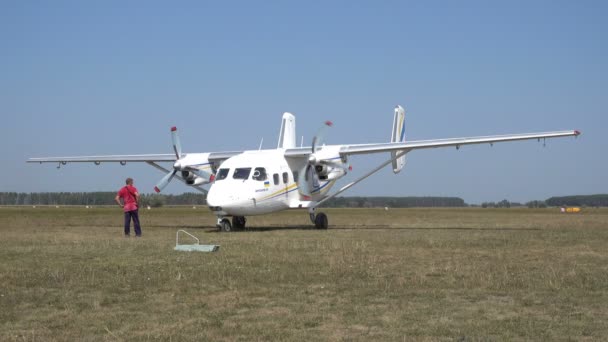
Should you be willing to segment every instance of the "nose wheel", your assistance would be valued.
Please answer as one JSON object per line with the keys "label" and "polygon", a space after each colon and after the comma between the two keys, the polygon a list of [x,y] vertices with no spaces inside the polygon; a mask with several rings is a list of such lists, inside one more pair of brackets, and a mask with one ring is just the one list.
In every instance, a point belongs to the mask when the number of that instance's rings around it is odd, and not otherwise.
{"label": "nose wheel", "polygon": [[218,227],[220,231],[225,232],[231,232],[232,230],[232,225],[229,219],[225,218],[218,218],[218,223],[215,225]]}
{"label": "nose wheel", "polygon": [[239,230],[245,228],[246,222],[246,218],[243,216],[233,216],[231,221],[230,219],[223,217],[219,217],[216,225],[220,231],[225,232],[229,232]]}

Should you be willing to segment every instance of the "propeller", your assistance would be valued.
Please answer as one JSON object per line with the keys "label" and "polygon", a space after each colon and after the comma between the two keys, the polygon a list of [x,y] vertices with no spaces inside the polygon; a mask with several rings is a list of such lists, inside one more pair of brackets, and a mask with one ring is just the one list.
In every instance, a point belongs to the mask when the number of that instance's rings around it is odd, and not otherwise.
{"label": "propeller", "polygon": [[198,169],[187,165],[183,165],[182,160],[182,154],[181,143],[177,132],[177,128],[175,126],[171,128],[171,135],[173,147],[176,157],[176,159],[173,165],[173,170],[165,175],[156,185],[154,189],[157,193],[162,191],[174,177],[178,171],[181,171],[184,178],[186,179],[187,173],[191,173],[203,179],[208,179],[210,183],[215,179],[214,175]]}
{"label": "propeller", "polygon": [[[313,185],[319,182],[319,177],[315,170],[315,166],[321,163],[325,163],[327,161],[319,160],[315,154],[325,139],[328,129],[334,125],[330,120],[324,122],[312,139],[312,149],[311,154],[308,155],[308,159],[298,174],[298,184],[301,193],[305,196],[310,196],[310,190],[309,181],[313,181]],[[309,174],[309,180],[305,180]],[[327,164],[331,164],[328,161]]]}
{"label": "propeller", "polygon": [[154,188],[155,192],[159,193],[160,192],[165,188],[175,175],[178,170],[174,169],[173,171],[167,174],[158,182]]}
{"label": "propeller", "polygon": [[177,127],[173,126],[171,129],[171,135],[173,146],[174,151],[176,155],[176,160],[178,160],[182,158],[181,143],[179,137],[177,133]]}

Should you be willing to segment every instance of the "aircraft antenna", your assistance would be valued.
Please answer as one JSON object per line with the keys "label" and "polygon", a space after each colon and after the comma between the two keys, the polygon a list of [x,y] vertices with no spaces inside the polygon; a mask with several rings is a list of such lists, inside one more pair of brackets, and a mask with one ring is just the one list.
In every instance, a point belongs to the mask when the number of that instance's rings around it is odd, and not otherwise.
{"label": "aircraft antenna", "polygon": [[302,134],[301,141],[301,147],[303,147],[304,137]]}
{"label": "aircraft antenna", "polygon": [[260,151],[262,148],[264,138],[262,137],[260,142],[259,149]]}

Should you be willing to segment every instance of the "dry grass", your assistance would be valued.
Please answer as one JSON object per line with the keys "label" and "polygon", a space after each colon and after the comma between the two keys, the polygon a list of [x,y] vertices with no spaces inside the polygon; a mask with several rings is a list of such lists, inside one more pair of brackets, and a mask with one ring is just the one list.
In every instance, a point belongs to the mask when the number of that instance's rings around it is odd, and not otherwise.
{"label": "dry grass", "polygon": [[[144,239],[122,238],[120,210],[99,208],[0,208],[0,340],[14,341],[55,340],[215,340],[468,340],[604,340],[608,333],[608,209],[589,209],[578,215],[559,214],[556,210],[504,209],[407,209],[399,210],[361,209],[327,210],[332,230],[325,231],[312,230],[304,210],[249,218],[251,230],[228,234],[215,232],[213,216],[205,209],[169,208],[142,212]],[[222,245],[218,253],[173,252],[176,229],[185,228],[207,242]]]}

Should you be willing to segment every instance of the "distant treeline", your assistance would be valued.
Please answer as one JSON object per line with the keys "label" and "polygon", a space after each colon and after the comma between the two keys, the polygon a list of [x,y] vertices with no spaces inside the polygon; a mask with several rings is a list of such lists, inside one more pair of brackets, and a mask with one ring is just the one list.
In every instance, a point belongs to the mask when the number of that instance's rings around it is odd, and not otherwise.
{"label": "distant treeline", "polygon": [[327,207],[344,208],[344,207],[357,208],[382,207],[400,208],[417,207],[466,207],[467,205],[463,199],[455,197],[337,197],[327,201]]}
{"label": "distant treeline", "polygon": [[[113,205],[116,192],[76,192],[30,193],[0,192],[0,205]],[[464,207],[468,206],[462,198],[454,197],[337,197],[328,201],[324,206],[328,207],[343,208],[347,207],[354,208],[386,207],[395,208],[424,207]],[[552,197],[544,201],[529,201],[525,205],[531,208],[541,208],[549,206],[580,206],[603,207],[608,206],[608,194],[600,194],[596,195],[587,195],[556,197]],[[185,193],[180,195],[150,194],[142,194],[141,206],[159,207],[165,205],[206,205],[205,194],[199,193]],[[523,206],[519,203],[510,202],[506,200],[498,202],[485,202],[480,206],[494,208],[508,208],[512,206]]]}
{"label": "distant treeline", "polygon": [[[0,205],[97,205],[110,205],[115,204],[114,198],[117,192],[76,192],[32,193],[0,192]],[[206,204],[205,195],[200,193],[186,193],[179,195],[151,194],[142,194],[141,199],[141,206],[148,206],[159,207],[163,205],[202,205]]]}
{"label": "distant treeline", "polygon": [[547,206],[576,206],[603,207],[608,206],[608,194],[598,194],[594,195],[584,195],[572,196],[552,197],[546,200]]}

